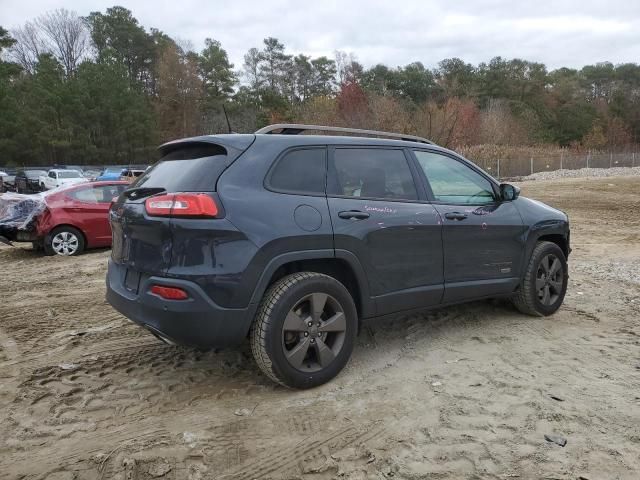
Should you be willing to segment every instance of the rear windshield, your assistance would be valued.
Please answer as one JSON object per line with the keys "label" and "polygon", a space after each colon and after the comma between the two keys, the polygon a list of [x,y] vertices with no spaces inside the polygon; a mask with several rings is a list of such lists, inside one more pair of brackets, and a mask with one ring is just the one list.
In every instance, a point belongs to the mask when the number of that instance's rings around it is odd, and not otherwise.
{"label": "rear windshield", "polygon": [[26,177],[31,178],[36,178],[43,175],[46,175],[47,172],[46,171],[38,170],[33,170],[29,171],[25,171]]}
{"label": "rear windshield", "polygon": [[169,192],[206,192],[215,191],[217,179],[227,166],[227,152],[223,147],[212,144],[196,144],[184,146],[172,151],[163,157],[152,167],[143,174],[135,183],[135,187],[156,188],[162,188]]}

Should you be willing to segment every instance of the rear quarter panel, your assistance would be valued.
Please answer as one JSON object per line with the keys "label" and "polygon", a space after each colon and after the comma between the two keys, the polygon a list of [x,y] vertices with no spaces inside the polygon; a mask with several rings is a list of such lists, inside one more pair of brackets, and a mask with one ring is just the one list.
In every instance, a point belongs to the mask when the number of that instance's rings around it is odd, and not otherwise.
{"label": "rear quarter panel", "polygon": [[239,232],[235,240],[235,251],[231,254],[231,247],[225,256],[220,256],[221,261],[231,261],[235,266],[225,274],[225,281],[230,282],[229,295],[215,300],[225,306],[244,307],[249,303],[260,277],[271,260],[280,255],[296,252],[310,252],[310,256],[317,255],[319,250],[324,250],[328,256],[333,256],[333,232],[326,197],[273,192],[265,188],[263,183],[269,169],[278,155],[291,146],[291,141],[275,136],[269,139],[258,137],[253,145],[228,169],[223,173],[218,181],[218,194],[226,211],[226,218]]}

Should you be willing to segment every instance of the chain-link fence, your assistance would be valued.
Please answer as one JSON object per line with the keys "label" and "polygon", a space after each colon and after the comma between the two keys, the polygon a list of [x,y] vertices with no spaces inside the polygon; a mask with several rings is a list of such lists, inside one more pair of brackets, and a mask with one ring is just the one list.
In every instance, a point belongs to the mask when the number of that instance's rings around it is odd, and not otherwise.
{"label": "chain-link fence", "polygon": [[561,152],[542,156],[537,156],[484,160],[478,160],[472,159],[475,163],[495,177],[500,179],[526,176],[540,172],[567,169],[573,170],[585,168],[640,167],[640,156],[634,152],[620,153],[578,153]]}

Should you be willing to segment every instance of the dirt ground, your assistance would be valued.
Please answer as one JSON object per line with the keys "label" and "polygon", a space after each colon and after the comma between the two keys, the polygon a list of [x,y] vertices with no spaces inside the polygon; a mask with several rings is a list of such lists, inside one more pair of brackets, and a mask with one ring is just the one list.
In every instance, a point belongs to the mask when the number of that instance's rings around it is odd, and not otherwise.
{"label": "dirt ground", "polygon": [[[258,371],[247,348],[217,353],[167,346],[113,311],[104,301],[104,278],[109,251],[95,251],[76,258],[45,257],[26,248],[0,248],[0,478],[93,479],[253,479],[262,478],[529,479],[640,479],[640,177],[532,181],[522,184],[523,193],[569,212],[572,225],[571,280],[564,307],[554,316],[542,319],[521,316],[505,301],[479,302],[389,321],[368,323],[359,336],[352,360],[334,382],[302,393],[275,386]],[[545,441],[545,434],[565,437],[566,447]]]}

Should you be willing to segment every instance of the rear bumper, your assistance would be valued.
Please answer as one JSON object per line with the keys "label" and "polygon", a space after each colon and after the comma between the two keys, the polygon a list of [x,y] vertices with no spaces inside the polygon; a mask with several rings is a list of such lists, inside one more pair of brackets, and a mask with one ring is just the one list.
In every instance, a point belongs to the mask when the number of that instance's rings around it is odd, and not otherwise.
{"label": "rear bumper", "polygon": [[[141,276],[137,292],[131,291],[125,287],[126,268],[109,260],[106,297],[111,306],[134,322],[148,329],[153,333],[172,343],[207,348],[223,348],[237,345],[245,339],[251,323],[251,316],[248,309],[229,309],[221,307],[213,302],[197,284],[189,281],[163,277]],[[166,300],[149,292],[153,285],[177,286],[188,292],[189,300]]]}

